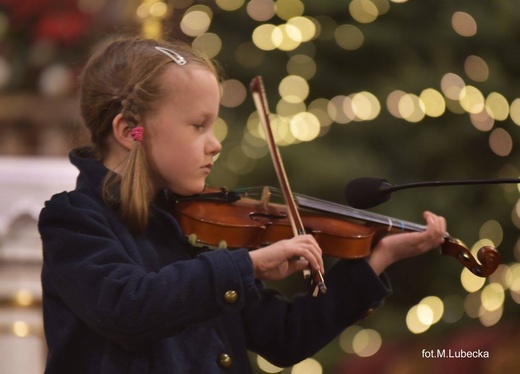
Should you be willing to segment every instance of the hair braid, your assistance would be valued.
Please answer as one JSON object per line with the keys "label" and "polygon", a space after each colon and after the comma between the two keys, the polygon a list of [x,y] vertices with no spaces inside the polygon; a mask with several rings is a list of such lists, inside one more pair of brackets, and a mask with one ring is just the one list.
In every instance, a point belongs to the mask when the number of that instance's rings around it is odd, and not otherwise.
{"label": "hair braid", "polygon": [[[140,232],[147,226],[149,214],[149,204],[153,197],[153,192],[149,176],[147,171],[148,169],[144,149],[141,141],[135,141],[126,161],[120,182],[121,195],[120,193],[121,212],[122,218],[126,222],[136,231]],[[122,105],[121,115],[132,128],[142,126],[141,121],[142,116],[139,112],[139,94],[142,90],[141,86],[138,82],[130,91],[126,97],[121,101]]]}

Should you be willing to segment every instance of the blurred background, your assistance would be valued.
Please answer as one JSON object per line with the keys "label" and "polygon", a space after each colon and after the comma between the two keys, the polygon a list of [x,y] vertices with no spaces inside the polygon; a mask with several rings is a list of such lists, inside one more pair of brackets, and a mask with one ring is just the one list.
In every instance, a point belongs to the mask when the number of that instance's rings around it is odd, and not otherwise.
{"label": "blurred background", "polygon": [[[45,343],[42,329],[39,275],[42,253],[35,221],[44,201],[57,192],[73,188],[76,172],[66,161],[70,148],[88,143],[89,138],[81,123],[77,102],[77,78],[88,56],[100,45],[120,35],[183,39],[219,62],[225,71],[221,114],[215,127],[224,147],[208,183],[229,189],[278,184],[248,88],[252,77],[263,76],[276,137],[293,191],[344,205],[343,189],[350,180],[362,176],[382,177],[395,184],[434,180],[518,178],[520,166],[520,8],[514,0],[393,0],[227,0],[205,1],[179,0],[0,0],[0,372],[5,373],[41,373],[44,367]],[[389,201],[370,211],[422,224],[422,212],[428,209],[447,218],[449,232],[474,252],[486,245],[498,248],[503,262],[487,280],[473,275],[451,257],[434,252],[393,265],[388,271],[394,294],[379,310],[349,329],[312,358],[290,368],[276,368],[251,352],[251,361],[257,373],[417,373],[512,373],[520,370],[517,354],[520,350],[520,248],[519,239],[520,217],[519,191],[517,185],[431,187],[395,192]],[[274,285],[291,295],[305,287],[299,276]],[[430,351],[450,353],[458,358],[430,358]],[[483,352],[484,358],[460,357],[467,352]]]}

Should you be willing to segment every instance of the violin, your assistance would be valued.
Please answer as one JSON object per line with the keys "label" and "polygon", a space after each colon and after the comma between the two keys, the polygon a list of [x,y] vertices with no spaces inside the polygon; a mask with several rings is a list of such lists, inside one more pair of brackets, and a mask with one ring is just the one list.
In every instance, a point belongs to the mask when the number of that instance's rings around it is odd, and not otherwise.
{"label": "violin", "polygon": [[[313,235],[325,254],[340,258],[352,259],[368,257],[372,249],[382,237],[388,234],[406,231],[425,231],[425,226],[415,224],[300,195],[293,194],[272,132],[266,95],[261,77],[256,77],[251,81],[250,87],[278,179],[284,203],[274,203],[270,201],[275,189],[263,188],[261,193],[252,190],[230,191],[223,189],[217,192],[209,189],[200,194],[189,197],[175,197],[169,201],[174,201],[172,212],[177,219],[192,245],[209,248],[242,248],[255,249],[277,241],[308,233]],[[453,256],[464,266],[477,276],[486,277],[493,273],[500,263],[500,255],[495,248],[487,246],[480,249],[477,256],[480,263],[475,260],[471,253],[459,240],[447,235],[441,247],[442,253]],[[303,273],[314,289],[313,297],[320,293],[326,293],[327,289],[321,272],[308,270]]]}
{"label": "violin", "polygon": [[[287,207],[283,203],[271,202],[272,198],[280,198],[280,190],[270,187],[229,190],[222,188],[220,190],[208,188],[203,193],[188,197],[173,196],[172,211],[192,245],[208,249],[227,248],[231,249],[244,248],[253,250],[293,236],[291,224]],[[404,232],[423,232],[426,227],[422,225],[298,194],[294,195],[305,231],[314,236],[325,255],[345,259],[356,259],[368,257],[373,247],[386,235]],[[500,253],[492,246],[484,246],[477,253],[478,262],[460,240],[447,234],[440,250],[442,254],[452,256],[471,272],[480,277],[487,277],[495,271],[501,260]]]}

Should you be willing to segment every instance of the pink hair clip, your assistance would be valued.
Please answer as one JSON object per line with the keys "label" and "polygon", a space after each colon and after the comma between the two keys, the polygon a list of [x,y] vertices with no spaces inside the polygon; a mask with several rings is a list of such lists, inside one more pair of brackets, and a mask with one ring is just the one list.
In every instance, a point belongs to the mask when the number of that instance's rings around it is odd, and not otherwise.
{"label": "pink hair clip", "polygon": [[142,142],[143,138],[144,127],[142,126],[137,126],[131,129],[131,135],[134,141],[137,141]]}

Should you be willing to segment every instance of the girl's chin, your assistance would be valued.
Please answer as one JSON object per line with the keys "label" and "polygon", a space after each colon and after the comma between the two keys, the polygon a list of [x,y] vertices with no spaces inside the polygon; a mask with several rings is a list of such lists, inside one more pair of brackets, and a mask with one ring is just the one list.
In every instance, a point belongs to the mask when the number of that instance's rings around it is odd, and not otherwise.
{"label": "girl's chin", "polygon": [[174,194],[182,196],[189,196],[201,193],[205,190],[205,184],[203,184],[203,185],[195,187],[177,188],[170,188],[168,189],[174,193]]}

